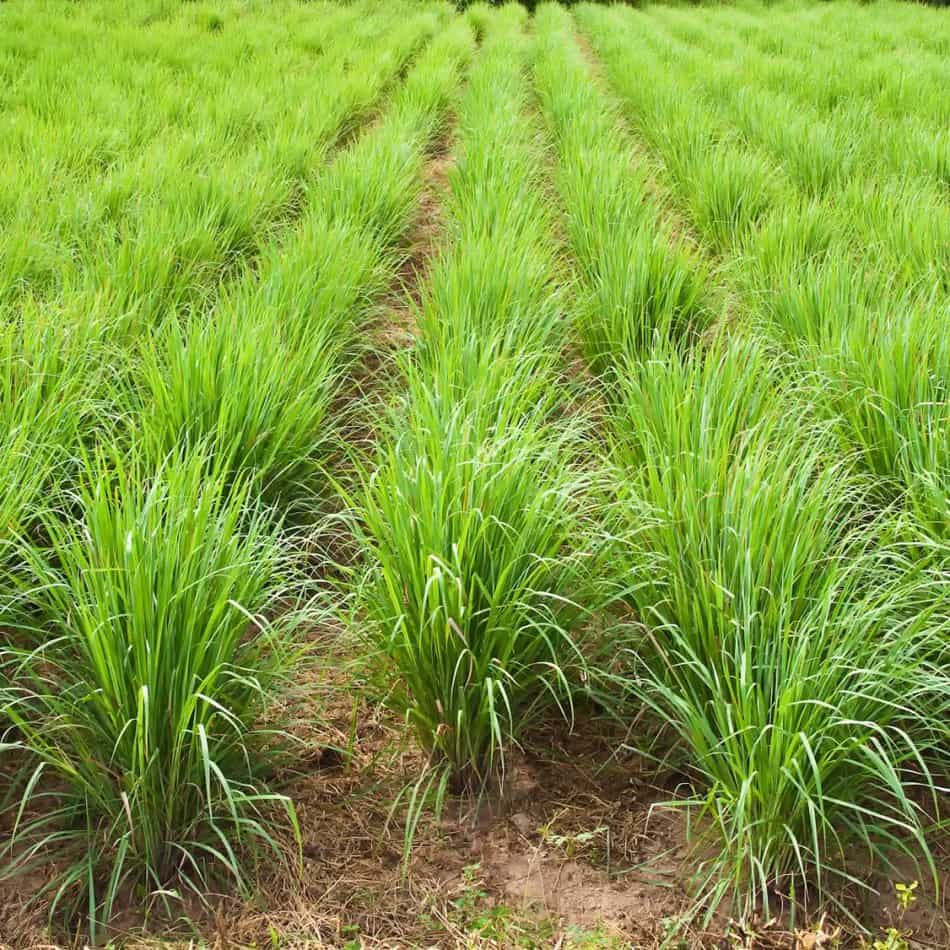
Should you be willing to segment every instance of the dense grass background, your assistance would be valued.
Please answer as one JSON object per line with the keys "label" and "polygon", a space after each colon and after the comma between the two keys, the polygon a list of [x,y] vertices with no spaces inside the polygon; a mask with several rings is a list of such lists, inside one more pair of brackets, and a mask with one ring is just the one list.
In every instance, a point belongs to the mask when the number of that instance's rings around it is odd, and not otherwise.
{"label": "dense grass background", "polygon": [[[474,5],[461,14],[445,3],[145,2],[0,6],[0,710],[2,876],[42,871],[55,930],[99,942],[127,906],[173,914],[224,889],[251,896],[261,858],[295,872],[301,835],[284,768],[309,755],[275,709],[313,678],[314,629],[332,628],[425,759],[408,792],[407,852],[426,803],[504,797],[511,766],[538,727],[602,715],[629,725],[628,742],[678,778],[674,805],[690,813],[692,898],[710,911],[726,905],[739,917],[831,906],[843,920],[875,871],[932,878],[944,830],[950,744],[950,28],[943,12],[891,1],[722,6]],[[428,227],[432,245],[427,260],[407,259]]]}

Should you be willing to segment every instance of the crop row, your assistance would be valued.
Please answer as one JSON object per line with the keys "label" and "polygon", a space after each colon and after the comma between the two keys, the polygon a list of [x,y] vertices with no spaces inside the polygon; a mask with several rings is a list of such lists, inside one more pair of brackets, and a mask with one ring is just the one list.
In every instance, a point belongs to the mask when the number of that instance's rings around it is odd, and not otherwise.
{"label": "crop row", "polygon": [[[746,153],[733,149],[727,158],[695,143],[703,128],[701,113],[681,110],[676,77],[644,86],[638,41],[623,31],[629,15],[585,6],[577,14],[638,128],[663,161],[690,222],[724,261],[719,279],[734,279],[727,296],[737,301],[728,320],[711,311],[702,268],[658,223],[664,220],[649,166],[640,165],[612,101],[600,92],[573,34],[569,16],[553,6],[539,8],[539,90],[558,145],[560,190],[591,305],[577,328],[604,381],[611,462],[618,468],[619,536],[628,540],[615,556],[630,579],[622,597],[641,621],[626,633],[631,719],[644,704],[668,727],[698,794],[691,801],[714,840],[697,872],[700,891],[713,907],[727,892],[766,903],[771,887],[792,898],[848,873],[853,835],[885,866],[878,849],[910,831],[921,841],[921,819],[906,771],[947,740],[933,731],[944,702],[929,680],[944,632],[929,579],[910,583],[904,565],[895,570],[880,527],[867,528],[868,490],[826,421],[810,414],[817,400],[802,371],[775,359],[754,322],[762,300],[743,283],[745,262],[728,259],[738,238],[743,254],[754,262],[760,219],[729,187],[727,160],[742,168]],[[915,615],[921,598],[931,605]]]}
{"label": "crop row", "polygon": [[[162,28],[150,27],[143,58],[141,32],[131,27],[114,32],[111,44],[98,43],[88,24],[78,37],[55,34],[37,50],[26,45],[39,26],[5,37],[15,65],[30,62],[31,68],[7,96],[11,128],[2,150],[4,239],[0,251],[0,303],[60,308],[68,320],[88,309],[146,322],[207,299],[224,272],[235,272],[273,238],[275,230],[301,206],[314,169],[320,167],[332,146],[361,120],[418,47],[444,20],[444,11],[396,7],[373,17],[360,16],[359,8],[331,15],[309,45],[281,44],[271,28],[251,46],[247,39],[268,15],[256,14],[242,31],[222,31],[221,46],[193,41],[196,26],[183,17]],[[235,64],[243,64],[239,82],[235,80]],[[182,83],[194,91],[183,98]]]}
{"label": "crop row", "polygon": [[460,20],[433,39],[378,122],[319,173],[295,228],[238,281],[222,289],[212,312],[173,314],[116,350],[114,366],[90,383],[83,375],[87,338],[69,351],[61,338],[37,352],[71,388],[60,401],[46,398],[55,381],[22,352],[27,340],[8,327],[6,422],[9,532],[5,547],[4,748],[16,817],[6,849],[7,873],[17,873],[56,853],[48,896],[53,913],[85,917],[90,939],[97,940],[119,901],[145,891],[168,903],[170,880],[201,896],[222,873],[243,889],[245,862],[262,847],[281,853],[269,829],[279,806],[295,826],[291,801],[261,784],[282,759],[280,730],[261,728],[262,717],[300,663],[300,625],[316,613],[300,583],[305,569],[293,526],[311,522],[326,493],[324,468],[332,423],[330,408],[367,325],[374,297],[392,280],[418,191],[428,143],[435,137],[472,45],[469,28]]}

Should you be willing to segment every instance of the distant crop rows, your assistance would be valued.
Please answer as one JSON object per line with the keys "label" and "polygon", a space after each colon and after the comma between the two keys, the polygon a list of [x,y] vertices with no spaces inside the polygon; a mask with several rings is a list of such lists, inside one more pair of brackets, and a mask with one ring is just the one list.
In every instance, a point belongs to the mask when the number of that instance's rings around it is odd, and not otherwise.
{"label": "distant crop rows", "polygon": [[[302,836],[286,775],[306,756],[279,704],[321,675],[319,629],[332,629],[402,722],[427,763],[404,793],[406,866],[422,814],[455,798],[502,797],[511,760],[539,724],[607,720],[627,726],[627,743],[683,777],[675,797],[695,827],[695,905],[744,917],[800,906],[849,914],[839,895],[905,856],[933,879],[950,769],[950,31],[940,12],[891,2],[726,8],[474,5],[462,14],[441,3],[222,3],[175,6],[97,1],[65,8],[50,2],[0,9],[0,543],[0,880],[43,869],[53,929],[101,942],[130,903],[170,913],[223,887],[252,895],[259,859],[293,869]],[[393,344],[394,306],[411,334]],[[414,260],[420,228],[433,247]]]}

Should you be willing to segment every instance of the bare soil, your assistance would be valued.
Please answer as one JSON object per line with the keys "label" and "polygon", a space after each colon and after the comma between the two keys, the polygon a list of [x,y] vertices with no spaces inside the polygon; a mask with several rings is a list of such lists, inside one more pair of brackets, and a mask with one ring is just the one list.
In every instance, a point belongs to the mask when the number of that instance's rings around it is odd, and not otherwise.
{"label": "bare soil", "polygon": [[403,349],[414,344],[418,334],[415,316],[422,302],[423,291],[432,263],[444,241],[445,220],[444,205],[450,171],[456,162],[450,131],[454,123],[446,123],[447,131],[432,144],[423,178],[424,184],[416,216],[391,294],[384,300],[381,319],[376,329],[376,349],[383,352]]}

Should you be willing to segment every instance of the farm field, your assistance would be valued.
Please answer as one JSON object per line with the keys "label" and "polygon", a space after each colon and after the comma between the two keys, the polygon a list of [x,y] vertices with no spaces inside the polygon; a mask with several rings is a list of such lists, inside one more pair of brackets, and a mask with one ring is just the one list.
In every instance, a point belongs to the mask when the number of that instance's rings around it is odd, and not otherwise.
{"label": "farm field", "polygon": [[622,6],[337,2],[282,0],[8,0],[0,19],[0,948],[99,946],[579,948],[948,948],[950,940],[950,12],[897,0]]}

